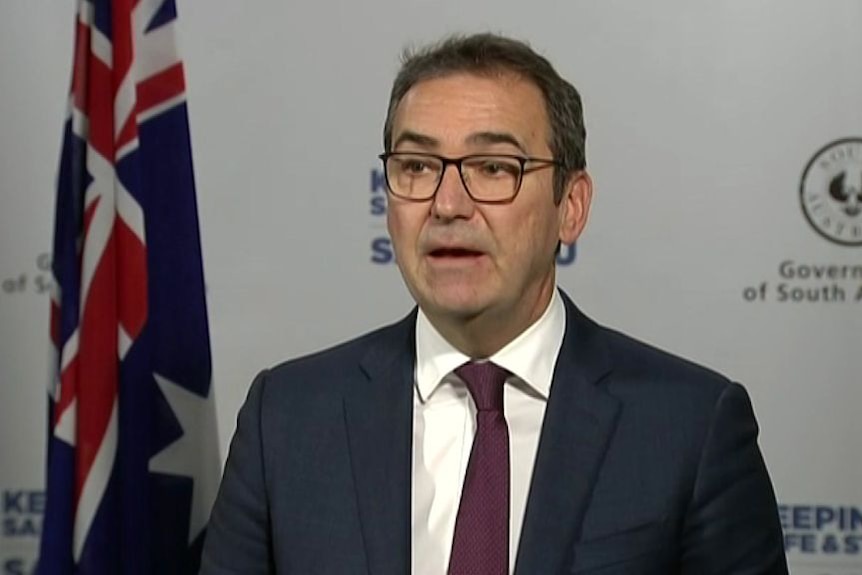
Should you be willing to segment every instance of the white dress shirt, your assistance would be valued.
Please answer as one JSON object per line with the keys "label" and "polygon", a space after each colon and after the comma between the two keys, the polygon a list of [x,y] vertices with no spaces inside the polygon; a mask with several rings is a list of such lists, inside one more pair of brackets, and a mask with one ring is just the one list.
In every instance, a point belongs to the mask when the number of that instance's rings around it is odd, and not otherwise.
{"label": "white dress shirt", "polygon": [[[466,386],[453,370],[471,359],[457,350],[444,339],[420,310],[417,318],[413,440],[412,561],[414,575],[441,575],[447,572],[459,502],[476,426],[476,408]],[[554,290],[552,299],[542,316],[515,339],[488,359],[511,372],[504,388],[504,409],[509,431],[511,468],[509,570],[513,570],[542,423],[554,369],[565,331],[565,308],[558,292]]]}

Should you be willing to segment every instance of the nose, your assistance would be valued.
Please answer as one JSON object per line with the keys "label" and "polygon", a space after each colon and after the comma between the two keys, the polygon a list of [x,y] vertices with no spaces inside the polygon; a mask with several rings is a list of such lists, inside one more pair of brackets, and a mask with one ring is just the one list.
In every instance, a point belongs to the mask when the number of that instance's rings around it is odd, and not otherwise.
{"label": "nose", "polygon": [[444,167],[440,184],[432,203],[432,214],[436,219],[449,220],[460,218],[469,219],[475,210],[475,204],[467,191],[459,173],[457,165],[451,164]]}

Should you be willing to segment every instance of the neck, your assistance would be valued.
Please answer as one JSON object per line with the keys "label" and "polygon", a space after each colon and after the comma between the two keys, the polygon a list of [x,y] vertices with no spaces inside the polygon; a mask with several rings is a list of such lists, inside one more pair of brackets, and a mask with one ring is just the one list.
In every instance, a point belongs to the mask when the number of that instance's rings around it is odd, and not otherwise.
{"label": "neck", "polygon": [[[473,359],[483,359],[489,357],[504,347],[525,331],[543,315],[551,301],[555,284],[552,277],[548,286],[540,288],[538,297],[532,298],[533,305],[493,314],[491,310],[472,316],[466,317],[436,316],[426,312],[429,321],[450,344],[463,353]],[[530,301],[525,296],[524,300]]]}

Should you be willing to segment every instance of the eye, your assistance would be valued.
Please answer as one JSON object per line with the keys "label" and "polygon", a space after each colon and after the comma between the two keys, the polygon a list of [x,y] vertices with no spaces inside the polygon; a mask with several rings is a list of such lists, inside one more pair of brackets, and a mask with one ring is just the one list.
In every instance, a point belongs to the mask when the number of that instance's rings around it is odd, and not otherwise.
{"label": "eye", "polygon": [[500,158],[489,157],[485,158],[477,159],[475,166],[481,176],[490,178],[509,177],[517,177],[520,170],[520,165],[518,162],[508,158]]}
{"label": "eye", "polygon": [[415,178],[435,175],[440,169],[438,161],[433,157],[426,156],[419,154],[408,154],[400,155],[393,155],[389,160],[389,168],[392,173],[405,177]]}
{"label": "eye", "polygon": [[400,170],[406,173],[420,174],[427,170],[428,166],[426,162],[420,159],[412,158],[408,159],[402,159],[400,162]]}

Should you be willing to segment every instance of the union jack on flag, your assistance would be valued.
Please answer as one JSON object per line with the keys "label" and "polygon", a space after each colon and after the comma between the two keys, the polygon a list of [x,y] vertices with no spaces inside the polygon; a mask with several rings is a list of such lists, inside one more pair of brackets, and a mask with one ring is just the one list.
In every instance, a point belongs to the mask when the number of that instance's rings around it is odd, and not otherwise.
{"label": "union jack on flag", "polygon": [[196,573],[205,529],[220,473],[199,230],[191,158],[183,68],[174,43],[175,0],[78,0],[73,71],[56,198],[51,334],[56,353],[53,382],[50,386],[46,502],[38,570],[42,574],[107,574]]}

